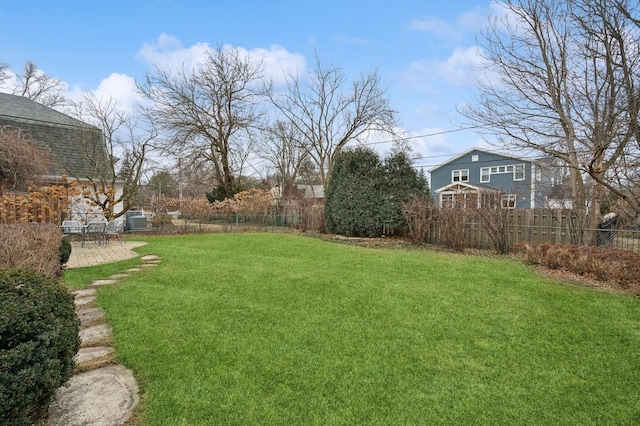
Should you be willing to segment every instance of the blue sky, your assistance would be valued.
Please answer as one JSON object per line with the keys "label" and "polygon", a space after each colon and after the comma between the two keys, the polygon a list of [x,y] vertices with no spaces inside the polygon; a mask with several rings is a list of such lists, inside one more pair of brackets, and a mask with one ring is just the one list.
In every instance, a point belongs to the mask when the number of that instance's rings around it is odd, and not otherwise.
{"label": "blue sky", "polygon": [[[427,1],[423,0],[369,1],[305,0],[185,1],[163,0],[93,2],[32,0],[28,2],[4,2],[0,11],[0,61],[8,63],[12,71],[20,71],[25,60],[30,60],[51,77],[59,78],[67,84],[70,98],[76,98],[87,92],[117,98],[124,107],[136,98],[130,83],[135,79],[142,79],[153,63],[176,67],[201,55],[203,48],[229,45],[266,58],[264,62],[273,74],[284,69],[310,67],[316,52],[323,62],[343,68],[351,79],[376,67],[384,85],[388,86],[391,103],[398,112],[402,128],[411,139],[415,153],[421,157],[415,164],[426,169],[468,149],[486,144],[479,135],[470,131],[458,131],[462,119],[456,112],[456,105],[473,100],[476,93],[477,67],[481,64],[475,40],[476,32],[485,26],[487,13],[496,8],[490,0]],[[385,146],[375,145],[384,152]]]}

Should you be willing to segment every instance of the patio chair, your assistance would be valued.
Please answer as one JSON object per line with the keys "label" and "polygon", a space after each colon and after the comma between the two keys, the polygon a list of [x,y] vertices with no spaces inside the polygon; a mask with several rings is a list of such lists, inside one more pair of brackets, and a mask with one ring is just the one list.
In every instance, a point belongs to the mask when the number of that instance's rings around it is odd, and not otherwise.
{"label": "patio chair", "polygon": [[62,223],[61,227],[64,237],[68,237],[70,241],[74,235],[78,236],[83,240],[84,230],[85,226],[79,221],[75,220],[66,220]]}
{"label": "patio chair", "polygon": [[108,243],[111,237],[116,237],[122,243],[121,235],[124,229],[124,221],[118,221],[112,220],[107,223],[104,235],[105,242]]}
{"label": "patio chair", "polygon": [[84,230],[81,247],[82,246],[83,248],[85,239],[89,241],[93,237],[95,241],[99,244],[104,241],[105,237],[105,232],[107,223],[101,221],[99,222],[89,222],[86,226]]}

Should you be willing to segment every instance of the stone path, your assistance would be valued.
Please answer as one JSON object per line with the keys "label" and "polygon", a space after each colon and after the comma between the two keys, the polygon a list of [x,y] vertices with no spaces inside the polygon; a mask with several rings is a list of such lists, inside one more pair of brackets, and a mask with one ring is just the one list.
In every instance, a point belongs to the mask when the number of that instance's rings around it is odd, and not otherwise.
{"label": "stone path", "polygon": [[117,284],[120,280],[127,277],[131,274],[159,264],[160,260],[156,255],[146,255],[141,258],[143,262],[140,268],[132,268],[106,278],[93,281],[87,289],[74,291],[77,314],[81,324],[80,329],[81,347],[76,357],[76,372],[67,385],[57,390],[56,399],[49,409],[49,425],[54,426],[120,426],[128,421],[139,401],[137,384],[131,371],[116,363],[115,355],[112,346],[112,335],[102,310],[96,303],[97,287]]}

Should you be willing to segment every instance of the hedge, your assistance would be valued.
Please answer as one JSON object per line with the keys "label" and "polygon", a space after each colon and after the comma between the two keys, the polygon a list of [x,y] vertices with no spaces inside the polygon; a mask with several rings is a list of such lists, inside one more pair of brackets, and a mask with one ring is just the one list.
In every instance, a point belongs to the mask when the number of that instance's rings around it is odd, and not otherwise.
{"label": "hedge", "polygon": [[75,312],[73,297],[59,281],[32,270],[0,268],[0,423],[15,425],[32,424],[45,414],[57,388],[66,383],[72,375],[74,366],[74,357],[78,350],[80,342],[78,334],[79,322]]}

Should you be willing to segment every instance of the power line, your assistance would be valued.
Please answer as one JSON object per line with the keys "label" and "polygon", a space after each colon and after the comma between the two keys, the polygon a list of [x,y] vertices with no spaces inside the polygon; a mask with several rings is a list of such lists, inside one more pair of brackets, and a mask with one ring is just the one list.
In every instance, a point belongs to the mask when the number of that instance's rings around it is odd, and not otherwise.
{"label": "power line", "polygon": [[401,141],[406,141],[414,139],[418,139],[428,137],[436,136],[468,130],[475,129],[481,126],[472,126],[470,127],[462,128],[458,129],[448,130],[426,134],[412,136],[402,137],[391,140],[380,141],[368,142],[362,142],[361,145],[375,145],[380,144],[391,143]]}

